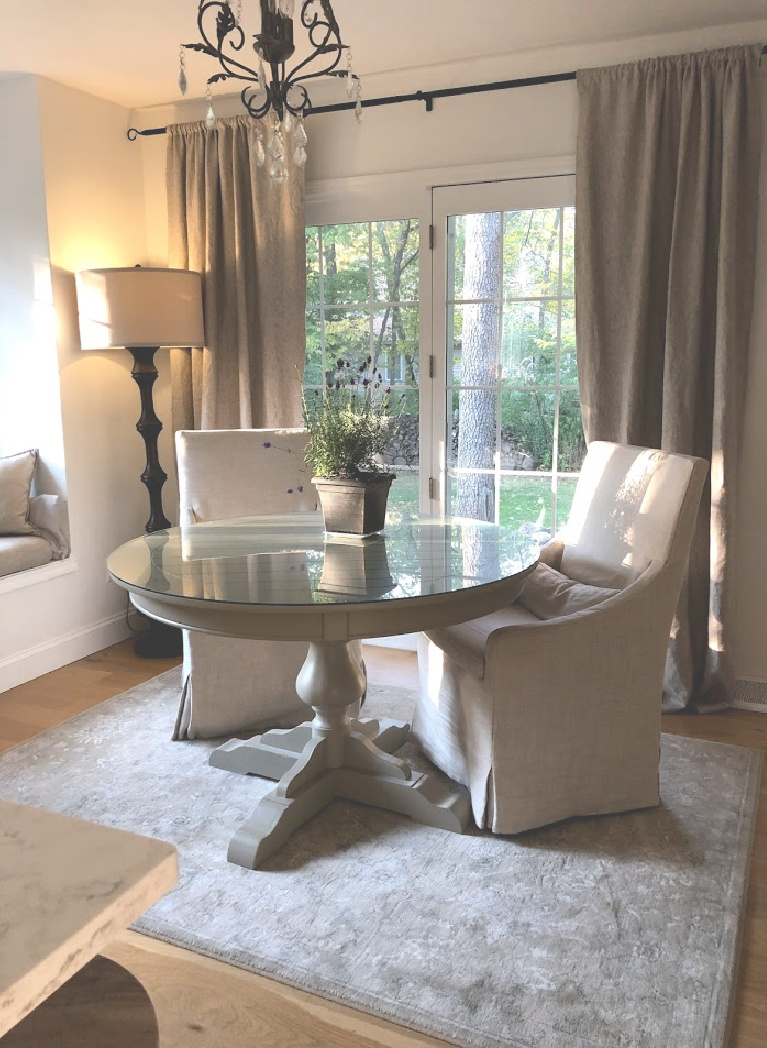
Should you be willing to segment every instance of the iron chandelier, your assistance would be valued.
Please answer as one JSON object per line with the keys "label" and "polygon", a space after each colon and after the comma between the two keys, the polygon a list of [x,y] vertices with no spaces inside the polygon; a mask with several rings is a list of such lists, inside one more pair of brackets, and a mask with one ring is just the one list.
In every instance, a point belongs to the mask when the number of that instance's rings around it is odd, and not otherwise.
{"label": "iron chandelier", "polygon": [[[311,53],[287,72],[286,65],[295,52],[294,21],[295,0],[259,0],[261,16],[260,32],[249,35],[258,62],[249,66],[245,46],[249,38],[242,20],[243,0],[199,0],[197,23],[202,42],[181,45],[179,85],[182,94],[186,93],[185,49],[203,53],[217,59],[223,71],[208,77],[206,125],[212,128],[215,121],[211,86],[228,81],[246,81],[240,97],[248,113],[257,120],[267,117],[267,141],[259,124],[256,129],[256,162],[261,167],[269,160],[269,175],[276,183],[286,183],[289,177],[288,154],[299,168],[306,163],[307,138],[303,122],[312,106],[305,82],[324,76],[344,77],[349,98],[356,94],[356,116],[361,120],[362,112],[360,80],[353,72],[351,49],[341,41],[340,31],[329,0],[301,0],[300,21],[308,36]],[[344,52],[346,56],[345,69],[338,69]]]}

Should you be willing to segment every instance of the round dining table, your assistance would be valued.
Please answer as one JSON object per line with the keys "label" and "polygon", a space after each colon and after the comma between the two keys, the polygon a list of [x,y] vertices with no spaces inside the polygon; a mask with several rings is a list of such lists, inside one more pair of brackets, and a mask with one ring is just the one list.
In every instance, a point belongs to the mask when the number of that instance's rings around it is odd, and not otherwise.
{"label": "round dining table", "polygon": [[173,626],[231,637],[308,642],[308,654],[296,682],[296,692],[314,718],[298,728],[269,732],[250,741],[234,740],[215,750],[210,762],[222,768],[280,779],[233,836],[228,849],[228,861],[256,870],[299,827],[335,798],[344,798],[405,814],[424,824],[463,833],[472,820],[467,792],[438,774],[421,772],[390,752],[406,741],[409,725],[368,721],[357,715],[367,682],[357,642],[449,626],[486,615],[514,601],[538,560],[538,544],[518,531],[468,519],[415,517],[389,520],[383,533],[366,538],[324,532],[322,514],[299,514],[201,522],[144,535],[123,545],[107,558],[110,577],[129,592],[133,605],[146,615]]}

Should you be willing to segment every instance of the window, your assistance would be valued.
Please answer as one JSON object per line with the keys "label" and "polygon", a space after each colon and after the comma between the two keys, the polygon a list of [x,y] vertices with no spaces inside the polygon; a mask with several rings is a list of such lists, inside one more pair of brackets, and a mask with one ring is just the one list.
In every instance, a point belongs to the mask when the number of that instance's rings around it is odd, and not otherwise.
{"label": "window", "polygon": [[415,219],[309,227],[306,232],[307,274],[307,349],[304,385],[307,395],[324,388],[326,382],[335,375],[337,359],[349,360],[355,368],[371,355],[373,364],[393,390],[393,399],[402,402],[402,414],[392,432],[392,442],[385,460],[399,475],[391,490],[389,504],[418,511],[419,429],[419,222]]}
{"label": "window", "polygon": [[575,331],[574,264],[574,177],[552,176],[433,188],[432,193],[434,240],[430,271],[420,267],[431,305],[420,312],[424,330],[419,331],[419,219],[415,218],[316,226],[307,229],[307,357],[304,383],[307,393],[323,390],[341,358],[358,367],[369,355],[396,395],[404,397],[404,411],[385,460],[399,473],[390,495],[390,504],[415,511],[422,509],[488,520],[529,531],[542,540],[566,524],[585,450],[579,402]]}
{"label": "window", "polygon": [[[553,199],[559,206],[514,207],[517,199],[525,200],[523,183],[499,183],[491,187],[462,187],[463,199],[455,194],[446,201],[443,281],[445,361],[444,455],[445,501],[449,513],[524,528],[544,540],[567,522],[585,449],[579,401],[575,331],[574,267],[574,207],[564,202],[562,180],[550,179],[551,186],[532,185],[533,197]],[[481,208],[489,195],[488,203],[509,201],[506,210]],[[457,209],[464,202],[480,207]]]}

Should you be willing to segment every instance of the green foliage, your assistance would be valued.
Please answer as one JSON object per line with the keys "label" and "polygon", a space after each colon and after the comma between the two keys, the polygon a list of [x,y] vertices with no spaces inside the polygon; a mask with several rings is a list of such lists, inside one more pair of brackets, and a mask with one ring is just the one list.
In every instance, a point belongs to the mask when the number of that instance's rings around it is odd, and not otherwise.
{"label": "green foliage", "polygon": [[[531,456],[536,471],[578,472],[585,450],[578,393],[574,287],[574,207],[506,211],[503,216],[503,275],[498,332],[488,346],[494,383],[498,365],[497,403],[503,436],[511,439]],[[335,392],[336,362],[339,358],[358,368],[370,359],[370,369],[381,375],[381,385],[407,390],[406,403],[397,405],[409,415],[418,416],[419,286],[417,221],[401,220],[312,227],[306,230],[307,264],[307,353],[304,383],[310,413]],[[452,408],[458,410],[462,365],[462,321],[468,306],[461,305],[466,253],[466,218],[458,215],[449,221],[451,294],[455,297]],[[348,443],[347,463],[364,458],[363,452],[354,449],[361,423],[344,415],[349,431],[342,441],[342,398],[338,399],[334,420],[327,418],[326,446]],[[558,459],[552,462],[555,422],[558,426]],[[330,475],[339,469],[337,455]]]}
{"label": "green foliage", "polygon": [[371,356],[373,368],[380,370],[387,384],[417,386],[419,334],[418,301],[418,221],[406,220],[311,227],[306,232],[307,276],[307,351],[304,383],[306,387],[324,386],[332,373],[333,364],[339,356],[358,366]]}
{"label": "green foliage", "polygon": [[[575,322],[574,278],[574,207],[504,212],[503,220],[502,339],[485,345],[491,359],[487,371],[500,364],[500,404],[502,432],[518,443],[534,460],[537,471],[579,471],[585,449],[579,400]],[[461,386],[463,312],[473,307],[460,305],[463,290],[466,248],[466,216],[456,216],[451,222],[454,295],[456,302],[453,325],[454,341],[453,371],[456,387]],[[556,411],[556,386],[564,387],[559,398],[559,462],[552,462]],[[453,410],[460,408],[457,390],[452,397]]]}
{"label": "green foliage", "polygon": [[356,366],[344,359],[337,360],[335,373],[322,392],[316,390],[304,395],[304,422],[310,433],[306,457],[317,477],[358,477],[365,473],[384,473],[389,471],[375,459],[385,452],[390,440],[390,428],[398,413],[391,411],[391,387],[383,387],[383,378],[380,372],[372,370],[372,357]]}

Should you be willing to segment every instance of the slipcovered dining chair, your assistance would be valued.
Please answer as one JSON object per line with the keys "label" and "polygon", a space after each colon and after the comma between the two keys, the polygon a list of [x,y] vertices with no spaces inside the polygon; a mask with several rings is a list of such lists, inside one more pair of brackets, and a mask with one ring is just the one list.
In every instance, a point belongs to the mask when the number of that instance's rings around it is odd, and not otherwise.
{"label": "slipcovered dining chair", "polygon": [[631,446],[596,441],[590,445],[577,486],[570,518],[562,540],[548,545],[515,604],[484,618],[420,635],[418,645],[420,687],[412,731],[425,754],[448,775],[469,787],[475,823],[499,834],[513,834],[574,816],[612,813],[657,805],[662,687],[669,636],[682,585],[708,464],[701,459]]}
{"label": "slipcovered dining chair", "polygon": [[[184,630],[183,639],[182,697],[173,738],[188,739],[235,734],[254,734],[273,727],[291,727],[308,718],[309,711],[296,695],[295,680],[308,651],[305,642],[244,640]],[[303,429],[267,430],[239,430],[177,431],[176,437],[181,525],[227,518],[317,510],[317,495],[304,461],[308,433]]]}

